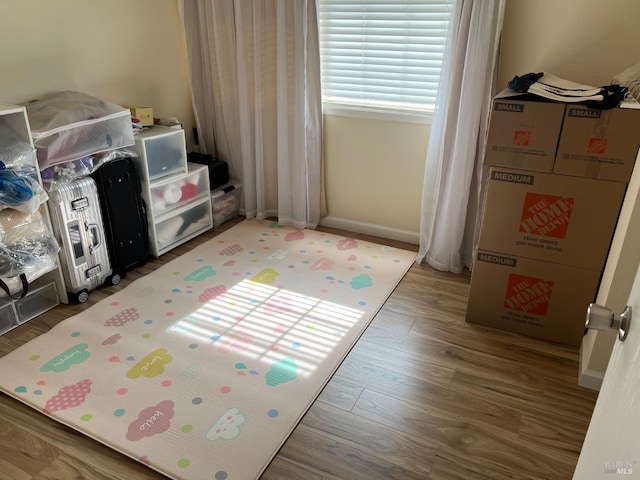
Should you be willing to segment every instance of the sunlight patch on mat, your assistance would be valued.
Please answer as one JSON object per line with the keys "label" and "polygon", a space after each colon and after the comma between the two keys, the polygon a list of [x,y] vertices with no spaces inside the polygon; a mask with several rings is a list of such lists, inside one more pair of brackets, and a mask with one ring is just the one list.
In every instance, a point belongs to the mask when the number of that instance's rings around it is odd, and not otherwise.
{"label": "sunlight patch on mat", "polygon": [[335,347],[349,330],[358,323],[364,312],[327,301],[249,280],[243,280],[228,290],[211,300],[194,312],[178,320],[167,329],[167,333],[191,336],[196,341],[207,341],[221,353],[234,352],[255,360],[263,360],[269,364],[296,355],[299,374],[308,375]]}

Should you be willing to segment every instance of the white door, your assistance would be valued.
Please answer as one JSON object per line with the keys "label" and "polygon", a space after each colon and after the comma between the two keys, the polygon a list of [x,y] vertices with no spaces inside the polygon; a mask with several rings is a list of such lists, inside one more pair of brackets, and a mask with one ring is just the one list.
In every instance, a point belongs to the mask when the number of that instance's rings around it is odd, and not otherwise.
{"label": "white door", "polygon": [[639,268],[627,304],[632,307],[632,318],[625,341],[617,340],[608,366],[573,478],[575,480],[595,480],[621,478],[640,478],[640,270]]}

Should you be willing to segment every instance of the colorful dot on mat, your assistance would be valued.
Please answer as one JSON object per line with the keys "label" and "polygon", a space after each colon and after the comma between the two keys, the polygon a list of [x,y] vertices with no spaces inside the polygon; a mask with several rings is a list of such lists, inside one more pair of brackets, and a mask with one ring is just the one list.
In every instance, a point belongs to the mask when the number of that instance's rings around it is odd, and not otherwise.
{"label": "colorful dot on mat", "polygon": [[299,253],[304,253],[302,254],[306,253],[306,250],[302,249],[303,250],[299,250]]}
{"label": "colorful dot on mat", "polygon": [[259,373],[255,370],[251,370],[248,372],[252,375],[256,375]]}
{"label": "colorful dot on mat", "polygon": [[217,316],[212,317],[212,320],[215,321],[220,321],[221,319],[221,317]]}
{"label": "colorful dot on mat", "polygon": [[135,360],[135,357],[133,356],[129,356],[128,355],[127,360],[131,361]]}
{"label": "colorful dot on mat", "polygon": [[331,240],[327,239],[323,241],[325,242],[323,243],[331,243]]}
{"label": "colorful dot on mat", "polygon": [[214,335],[210,337],[211,340],[216,341],[220,339],[220,335]]}
{"label": "colorful dot on mat", "polygon": [[170,311],[165,314],[168,317],[170,317],[174,315],[174,314],[175,313]]}
{"label": "colorful dot on mat", "polygon": [[115,306],[119,305],[119,302],[118,301],[114,301],[110,303],[111,306]]}
{"label": "colorful dot on mat", "polygon": [[128,389],[126,388],[121,388],[116,391],[116,393],[119,395],[124,395],[128,393]]}
{"label": "colorful dot on mat", "polygon": [[80,336],[80,332],[76,332],[78,331],[74,332],[70,335],[73,337],[76,337]]}
{"label": "colorful dot on mat", "polygon": [[291,269],[295,268],[295,265],[290,265],[287,267]]}
{"label": "colorful dot on mat", "polygon": [[192,404],[197,405],[201,404],[203,400],[199,397],[196,397],[192,399]]}
{"label": "colorful dot on mat", "polygon": [[239,276],[242,274],[239,272],[233,272],[232,275],[235,276]]}
{"label": "colorful dot on mat", "polygon": [[232,389],[228,386],[224,386],[220,388],[220,392],[225,394],[230,392],[231,390]]}
{"label": "colorful dot on mat", "polygon": [[45,381],[43,380],[39,380],[38,382],[37,380],[37,385],[45,385]]}
{"label": "colorful dot on mat", "polygon": [[242,370],[240,370],[236,372],[237,374],[237,375],[241,376],[245,376],[246,374],[246,372]]}
{"label": "colorful dot on mat", "polygon": [[172,303],[172,300],[171,299],[167,299],[163,302],[166,304],[168,304]]}
{"label": "colorful dot on mat", "polygon": [[176,288],[171,290],[173,291],[171,292],[176,293],[180,293],[181,291],[180,289]]}
{"label": "colorful dot on mat", "polygon": [[252,250],[247,253],[250,255],[255,255],[256,252]]}
{"label": "colorful dot on mat", "polygon": [[193,426],[189,424],[185,425],[184,425],[181,430],[185,433],[191,432],[193,428]]}
{"label": "colorful dot on mat", "polygon": [[191,290],[186,290],[186,293],[189,294],[193,293],[193,291]]}
{"label": "colorful dot on mat", "polygon": [[196,260],[198,262],[202,262],[205,260],[201,258]]}
{"label": "colorful dot on mat", "polygon": [[172,385],[172,382],[170,380],[166,380],[161,383],[161,385],[164,387],[168,387]]}
{"label": "colorful dot on mat", "polygon": [[362,268],[367,269],[371,269],[371,266],[367,265],[366,265]]}
{"label": "colorful dot on mat", "polygon": [[235,368],[237,369],[241,369],[242,370],[247,369],[247,366],[243,363],[239,362],[235,364]]}
{"label": "colorful dot on mat", "polygon": [[337,283],[339,284],[343,284],[344,282],[344,280],[338,280]]}
{"label": "colorful dot on mat", "polygon": [[223,471],[219,471],[215,473],[215,480],[227,480],[228,476],[227,472]]}
{"label": "colorful dot on mat", "polygon": [[35,390],[33,393],[36,395],[42,395],[43,392],[40,390]]}
{"label": "colorful dot on mat", "polygon": [[147,325],[152,324],[153,322],[153,320],[149,319],[148,319],[143,322],[143,323]]}
{"label": "colorful dot on mat", "polygon": [[274,418],[278,416],[279,415],[279,411],[276,409],[272,409],[268,411],[267,414],[269,417]]}
{"label": "colorful dot on mat", "polygon": [[174,272],[171,274],[176,275],[180,275],[180,272]]}
{"label": "colorful dot on mat", "polygon": [[314,329],[314,326],[312,325],[306,325],[306,328],[310,330]]}
{"label": "colorful dot on mat", "polygon": [[359,300],[358,305],[363,306],[365,306],[367,303],[364,301],[360,301]]}
{"label": "colorful dot on mat", "polygon": [[377,259],[378,259],[378,256],[376,255],[374,255],[370,258]]}
{"label": "colorful dot on mat", "polygon": [[147,339],[151,337],[151,333],[146,333],[142,335],[142,339],[143,338]]}
{"label": "colorful dot on mat", "polygon": [[262,232],[262,236],[269,236],[269,233],[264,232],[263,234]]}
{"label": "colorful dot on mat", "polygon": [[26,387],[24,386],[19,386],[14,389],[14,391],[17,393],[26,393],[27,391]]}
{"label": "colorful dot on mat", "polygon": [[310,263],[310,261],[306,260],[305,259],[302,263],[306,265]]}
{"label": "colorful dot on mat", "polygon": [[180,459],[177,463],[178,467],[183,468],[185,468],[189,466],[190,465],[190,461],[188,459],[184,458],[182,459]]}
{"label": "colorful dot on mat", "polygon": [[30,358],[30,360],[35,361],[40,359],[41,358],[40,355],[32,355]]}
{"label": "colorful dot on mat", "polygon": [[320,289],[321,293],[326,293],[329,291],[326,289],[321,289],[321,291]]}
{"label": "colorful dot on mat", "polygon": [[194,349],[198,348],[198,344],[194,343],[190,344],[189,347],[190,349]]}
{"label": "colorful dot on mat", "polygon": [[90,421],[93,417],[93,415],[91,414],[85,414],[80,417],[81,421]]}
{"label": "colorful dot on mat", "polygon": [[269,348],[273,351],[277,351],[279,348],[279,346],[277,345],[273,345]]}
{"label": "colorful dot on mat", "polygon": [[349,269],[347,270],[355,270],[355,267],[351,266],[347,268]]}
{"label": "colorful dot on mat", "polygon": [[332,276],[326,276],[326,278],[325,276],[326,280],[334,280],[336,279]]}
{"label": "colorful dot on mat", "polygon": [[114,415],[117,416],[123,416],[125,414],[125,410],[123,409],[117,409],[114,411]]}
{"label": "colorful dot on mat", "polygon": [[298,348],[302,345],[298,342],[293,342],[292,345],[293,348]]}
{"label": "colorful dot on mat", "polygon": [[255,299],[251,299],[250,302],[250,304],[255,305],[259,303],[259,301]]}

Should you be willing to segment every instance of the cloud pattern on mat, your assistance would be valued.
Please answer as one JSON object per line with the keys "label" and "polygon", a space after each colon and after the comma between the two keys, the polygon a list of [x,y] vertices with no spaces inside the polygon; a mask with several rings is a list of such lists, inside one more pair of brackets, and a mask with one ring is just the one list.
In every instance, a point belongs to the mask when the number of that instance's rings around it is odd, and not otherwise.
{"label": "cloud pattern on mat", "polygon": [[172,361],[173,357],[169,354],[167,349],[163,348],[155,350],[146,356],[137,364],[127,372],[126,376],[131,379],[135,379],[141,377],[152,378],[161,375],[164,371],[164,366]]}
{"label": "cloud pattern on mat", "polygon": [[85,379],[72,385],[68,385],[60,389],[56,395],[47,400],[44,410],[47,413],[51,413],[70,408],[76,407],[84,403],[88,394],[91,392],[92,381],[88,379]]}
{"label": "cloud pattern on mat", "polygon": [[223,414],[222,414],[206,433],[206,438],[211,441],[215,441],[220,439],[227,440],[233,439],[239,436],[240,432],[240,427],[246,423],[246,417],[242,414],[238,408],[230,408]]}
{"label": "cloud pattern on mat", "polygon": [[168,430],[171,424],[171,420],[174,416],[174,402],[170,400],[164,400],[154,406],[148,407],[142,410],[135,421],[130,424],[126,436],[129,441],[138,441],[144,438],[160,434]]}
{"label": "cloud pattern on mat", "polygon": [[43,372],[48,372],[50,371],[59,373],[68,370],[72,365],[84,363],[89,358],[88,345],[83,343],[72,347],[63,352],[44,364],[39,370]]}

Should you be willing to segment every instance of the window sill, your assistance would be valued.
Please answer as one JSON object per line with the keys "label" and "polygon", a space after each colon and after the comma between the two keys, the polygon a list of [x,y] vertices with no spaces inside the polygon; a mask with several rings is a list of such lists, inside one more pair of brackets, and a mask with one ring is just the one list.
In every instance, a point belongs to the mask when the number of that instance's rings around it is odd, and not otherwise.
{"label": "window sill", "polygon": [[434,113],[423,113],[404,111],[387,111],[371,109],[364,107],[342,105],[330,103],[323,103],[323,115],[370,119],[407,123],[432,124]]}

